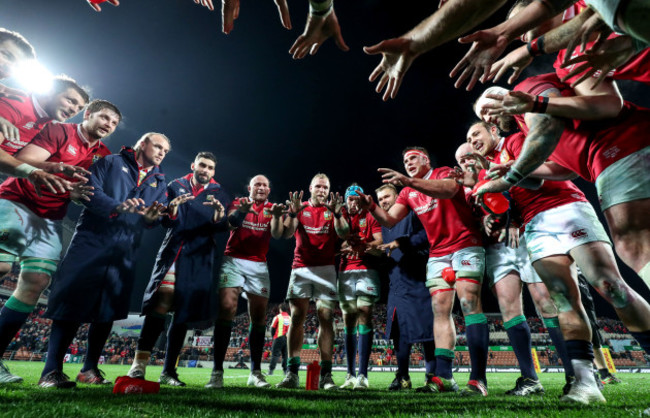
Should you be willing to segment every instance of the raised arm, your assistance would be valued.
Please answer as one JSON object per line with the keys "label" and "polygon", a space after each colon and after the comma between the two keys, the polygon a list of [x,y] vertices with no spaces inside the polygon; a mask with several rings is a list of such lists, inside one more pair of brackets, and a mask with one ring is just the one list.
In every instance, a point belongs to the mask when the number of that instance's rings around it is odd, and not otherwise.
{"label": "raised arm", "polygon": [[415,178],[411,178],[394,170],[386,168],[381,168],[377,170],[382,174],[383,182],[392,184],[398,186],[405,186],[410,187],[422,193],[435,198],[446,199],[452,198],[460,189],[459,184],[453,179],[436,179],[430,180]]}
{"label": "raised arm", "polygon": [[389,211],[386,211],[377,205],[373,200],[372,196],[363,194],[359,192],[357,192],[359,196],[353,198],[358,200],[360,207],[369,211],[376,220],[383,226],[390,228],[392,227],[407,216],[409,212],[409,208],[403,204],[397,203],[392,206]]}

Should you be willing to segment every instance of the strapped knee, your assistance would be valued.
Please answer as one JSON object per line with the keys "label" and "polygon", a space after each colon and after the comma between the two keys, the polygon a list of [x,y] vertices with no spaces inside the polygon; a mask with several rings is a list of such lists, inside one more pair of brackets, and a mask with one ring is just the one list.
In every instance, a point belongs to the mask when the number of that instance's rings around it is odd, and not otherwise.
{"label": "strapped knee", "polygon": [[57,269],[57,262],[53,260],[34,258],[24,258],[20,260],[21,272],[24,273],[36,273],[45,274],[51,277]]}
{"label": "strapped knee", "polygon": [[325,309],[334,310],[335,306],[335,301],[331,300],[326,300],[318,299],[316,303],[317,310],[322,308]]}
{"label": "strapped knee", "polygon": [[357,301],[355,300],[348,300],[344,301],[340,301],[340,307],[342,312],[347,315],[349,314],[353,314],[357,312]]}

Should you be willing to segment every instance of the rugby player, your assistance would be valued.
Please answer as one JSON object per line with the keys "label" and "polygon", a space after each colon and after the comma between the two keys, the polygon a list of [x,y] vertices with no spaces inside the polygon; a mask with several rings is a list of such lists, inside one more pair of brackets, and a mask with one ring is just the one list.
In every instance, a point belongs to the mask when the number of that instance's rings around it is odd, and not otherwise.
{"label": "rugby player", "polygon": [[296,237],[296,245],[287,295],[291,309],[291,323],[288,334],[289,352],[288,372],[285,377],[277,386],[281,388],[299,388],[300,353],[302,349],[304,333],[304,323],[309,306],[310,299],[316,299],[317,312],[319,323],[318,343],[321,359],[321,373],[319,383],[320,388],[330,390],[338,388],[331,376],[334,331],[333,326],[333,309],[338,298],[336,285],[335,252],[338,238],[345,239],[348,235],[350,227],[341,213],[344,203],[343,198],[337,193],[330,193],[330,180],[325,174],[319,173],[312,178],[309,186],[310,198],[308,202],[302,202],[303,192],[292,192],[288,204],[288,213],[284,223],[284,238]]}
{"label": "rugby player", "polygon": [[[341,249],[342,255],[339,269],[338,286],[339,303],[342,311],[345,329],[345,345],[347,360],[347,375],[341,389],[368,389],[368,366],[374,333],[372,319],[374,305],[379,298],[380,292],[380,280],[377,268],[377,258],[382,252],[376,248],[382,243],[381,227],[368,211],[360,208],[353,196],[358,196],[358,192],[363,193],[363,189],[355,183],[346,189],[345,195],[346,205],[344,215],[350,228],[350,232]],[[357,344],[359,357],[359,375],[356,370]]]}
{"label": "rugby player", "polygon": [[472,366],[469,381],[463,394],[487,396],[486,370],[489,338],[487,319],[483,313],[480,296],[481,284],[483,277],[485,252],[482,245],[479,229],[461,186],[452,177],[454,170],[448,167],[432,168],[428,152],[422,147],[408,147],[403,152],[403,161],[408,177],[394,170],[380,169],[385,183],[405,186],[400,193],[396,203],[387,211],[377,206],[371,196],[363,195],[359,198],[361,208],[369,210],[382,226],[392,227],[407,216],[410,209],[415,212],[427,232],[430,246],[429,259],[427,265],[427,285],[431,295],[434,318],[436,372],[427,385],[431,392],[441,392],[458,391],[458,386],[453,378],[451,365],[455,357],[454,350],[456,339],[456,332],[451,314],[455,295],[457,290],[467,329],[467,340]]}
{"label": "rugby player", "polygon": [[213,179],[217,160],[212,152],[199,152],[191,164],[191,173],[170,182],[167,186],[168,212],[169,216],[162,219],[162,225],[167,228],[166,236],[160,248],[149,283],[144,294],[142,312],[145,317],[133,363],[128,373],[128,377],[144,379],[146,367],[150,360],[153,346],[164,329],[166,314],[173,311],[173,321],[168,331],[164,365],[159,379],[159,383],[175,386],[186,386],[178,377],[176,363],[187,334],[187,323],[212,319],[210,309],[216,291],[213,287],[214,234],[228,230],[225,223],[214,217],[224,211],[215,211],[213,207],[214,199],[224,208],[229,204],[230,198],[220,184]]}
{"label": "rugby player", "polygon": [[214,337],[215,350],[214,367],[207,388],[223,388],[223,364],[230,339],[234,318],[236,314],[239,297],[243,291],[248,302],[248,310],[250,318],[250,329],[249,340],[251,364],[251,372],[247,382],[247,386],[262,387],[271,387],[261,372],[261,365],[266,329],[266,312],[271,289],[271,283],[266,259],[271,237],[278,239],[282,238],[284,230],[282,216],[285,205],[268,202],[268,198],[271,191],[269,179],[263,175],[256,175],[250,181],[248,187],[248,196],[237,199],[228,207],[228,222],[232,228],[226,248],[219,276],[219,312],[215,326]]}
{"label": "rugby player", "polygon": [[[2,226],[4,239],[0,240],[0,251],[13,257],[19,257],[21,267],[17,287],[0,312],[0,353],[4,351],[36,305],[42,292],[46,289],[55,270],[62,251],[61,236],[62,231],[61,220],[65,216],[71,195],[38,190],[25,178],[9,178],[0,185],[0,222]],[[88,167],[94,162],[111,153],[102,141],[115,130],[121,118],[119,111],[113,104],[102,100],[95,100],[87,107],[82,124],[52,124],[45,127],[17,156],[35,167],[57,170],[70,179],[86,175]],[[77,182],[75,192],[82,200],[91,190],[81,182]],[[19,379],[1,373],[0,380],[10,381]]]}

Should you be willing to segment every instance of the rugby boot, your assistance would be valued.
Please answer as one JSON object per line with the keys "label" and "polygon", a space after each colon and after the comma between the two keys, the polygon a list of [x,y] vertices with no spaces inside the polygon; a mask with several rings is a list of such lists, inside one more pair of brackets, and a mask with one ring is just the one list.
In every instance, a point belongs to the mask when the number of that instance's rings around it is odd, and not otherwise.
{"label": "rugby boot", "polygon": [[262,372],[258,370],[256,371],[252,371],[248,379],[247,386],[252,386],[262,388],[267,388],[271,386],[265,379],[265,376],[261,373]]}
{"label": "rugby boot", "polygon": [[353,389],[356,383],[357,378],[348,373],[346,377],[345,381],[340,387],[340,389]]}
{"label": "rugby boot", "polygon": [[19,376],[12,374],[2,360],[0,360],[0,384],[13,383],[19,383],[23,381],[23,378]]}
{"label": "rugby boot", "polygon": [[424,393],[435,393],[454,392],[458,392],[459,388],[458,385],[453,378],[447,379],[435,376],[432,376],[423,387],[416,389],[417,392]]}
{"label": "rugby boot", "polygon": [[610,374],[610,375],[603,379],[602,380],[603,385],[608,385],[621,384],[622,382],[617,376]]}
{"label": "rugby boot", "polygon": [[509,390],[505,392],[506,395],[519,396],[526,396],[534,394],[544,394],[545,391],[539,380],[537,380],[520,376],[517,380],[514,388]]}
{"label": "rugby boot", "polygon": [[356,390],[364,390],[369,388],[369,384],[368,379],[365,375],[361,374],[360,373],[357,377],[356,382],[354,385],[353,389]]}
{"label": "rugby boot", "polygon": [[397,391],[401,390],[410,389],[412,388],[412,384],[410,380],[403,377],[397,374],[396,374],[395,378],[389,386],[388,389],[390,391]]}
{"label": "rugby boot", "polygon": [[606,401],[602,394],[598,389],[596,385],[591,385],[580,383],[574,383],[568,393],[560,398],[560,402],[575,403],[585,405],[596,403],[606,403]]}
{"label": "rugby boot", "polygon": [[53,370],[45,375],[46,376],[41,377],[38,383],[38,387],[47,388],[68,389],[76,387],[76,382],[70,381],[68,376],[62,372],[57,370]]}
{"label": "rugby boot", "polygon": [[204,387],[208,389],[218,389],[223,388],[224,384],[223,383],[223,373],[225,373],[221,370],[214,370],[211,372],[211,376],[209,381]]}
{"label": "rugby boot", "polygon": [[319,383],[319,388],[325,390],[331,390],[338,389],[337,385],[334,382],[331,373],[327,373],[324,375],[320,376]]}
{"label": "rugby boot", "polygon": [[163,371],[161,374],[158,382],[163,385],[183,387],[187,385],[184,382],[180,381],[178,375],[175,370],[174,371],[168,372]]}
{"label": "rugby boot", "polygon": [[488,392],[486,384],[478,380],[469,380],[465,388],[460,392],[460,396],[487,396]]}
{"label": "rugby boot", "polygon": [[136,350],[133,362],[131,367],[127,375],[132,378],[145,379],[146,368],[150,360],[151,356],[151,351],[146,351]]}
{"label": "rugby boot", "polygon": [[276,384],[276,388],[298,388],[299,386],[299,378],[298,374],[289,371],[285,376],[283,380],[280,383]]}
{"label": "rugby boot", "polygon": [[105,378],[105,373],[97,368],[95,369],[91,369],[85,372],[79,372],[76,378],[76,382],[89,384],[96,385],[109,385],[113,383]]}

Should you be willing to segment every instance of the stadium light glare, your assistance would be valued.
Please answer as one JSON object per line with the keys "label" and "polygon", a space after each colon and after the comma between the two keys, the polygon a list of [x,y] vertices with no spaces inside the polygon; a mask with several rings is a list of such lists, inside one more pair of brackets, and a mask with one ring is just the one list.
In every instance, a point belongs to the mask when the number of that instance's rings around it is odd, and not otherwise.
{"label": "stadium light glare", "polygon": [[15,73],[16,77],[16,81],[28,91],[36,93],[44,93],[48,91],[52,88],[52,83],[53,75],[41,64],[35,60],[29,60],[19,65]]}

